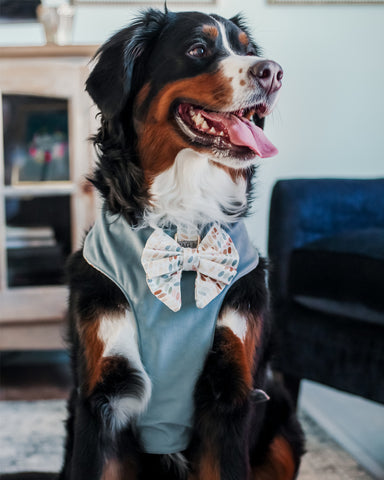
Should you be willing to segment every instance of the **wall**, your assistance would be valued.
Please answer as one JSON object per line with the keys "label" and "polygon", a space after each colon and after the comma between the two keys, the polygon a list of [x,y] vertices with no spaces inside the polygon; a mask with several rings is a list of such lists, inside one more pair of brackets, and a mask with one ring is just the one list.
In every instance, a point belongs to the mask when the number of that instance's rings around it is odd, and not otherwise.
{"label": "wall", "polygon": [[[330,177],[359,177],[384,176],[384,97],[383,93],[384,73],[384,6],[335,5],[305,6],[275,6],[266,4],[264,0],[245,0],[238,2],[219,0],[218,12],[227,16],[233,15],[240,9],[247,17],[257,40],[264,47],[265,55],[280,62],[285,70],[284,86],[278,107],[267,122],[266,130],[269,137],[280,149],[279,157],[262,161],[258,172],[257,195],[253,217],[247,221],[257,245],[265,252],[267,233],[268,209],[271,189],[277,178],[325,176]],[[125,7],[88,7],[79,8],[75,24],[74,41],[81,43],[99,43],[131,19],[135,11]],[[0,44],[38,44],[44,40],[39,25],[4,25],[0,26]]]}
{"label": "wall", "polygon": [[[283,65],[285,72],[284,85],[278,107],[267,123],[266,129],[269,136],[278,147],[280,152],[278,157],[263,161],[260,171],[258,186],[259,198],[256,213],[250,223],[252,230],[257,236],[257,243],[265,249],[267,232],[268,208],[272,186],[277,178],[302,177],[357,177],[384,176],[384,96],[383,92],[384,64],[384,6],[331,5],[327,6],[269,6],[262,0],[244,2],[244,10],[254,26],[255,36],[265,48],[266,55],[277,60]],[[224,9],[225,13],[233,13],[228,0]]]}

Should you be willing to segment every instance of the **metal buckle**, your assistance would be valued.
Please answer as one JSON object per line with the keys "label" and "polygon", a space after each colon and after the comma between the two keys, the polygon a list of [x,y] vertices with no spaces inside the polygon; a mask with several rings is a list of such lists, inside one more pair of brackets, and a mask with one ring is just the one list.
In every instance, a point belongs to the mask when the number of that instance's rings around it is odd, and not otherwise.
{"label": "metal buckle", "polygon": [[186,240],[178,241],[178,233],[176,233],[174,237],[175,241],[183,248],[198,248],[199,244],[200,246],[201,239],[200,235],[198,235],[197,240]]}

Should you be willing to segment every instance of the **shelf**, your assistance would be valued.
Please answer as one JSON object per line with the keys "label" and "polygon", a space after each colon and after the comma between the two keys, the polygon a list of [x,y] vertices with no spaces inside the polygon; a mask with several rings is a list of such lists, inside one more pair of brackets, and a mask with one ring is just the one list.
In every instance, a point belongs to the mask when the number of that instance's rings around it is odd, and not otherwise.
{"label": "shelf", "polygon": [[20,185],[10,186],[6,186],[2,187],[3,192],[6,198],[16,198],[22,196],[32,196],[36,195],[41,196],[55,196],[68,195],[72,194],[76,192],[76,185],[70,182],[61,182],[44,184],[43,182],[39,183],[35,183]]}
{"label": "shelf", "polygon": [[0,326],[16,321],[25,323],[34,322],[40,322],[38,323],[63,321],[66,313],[67,305],[68,291],[67,287],[60,286],[54,287],[15,288],[3,292],[1,300],[2,304],[0,322]]}
{"label": "shelf", "polygon": [[37,57],[41,58],[48,57],[93,57],[98,48],[98,45],[67,45],[63,46],[55,45],[43,45],[41,46],[12,46],[0,47],[0,58],[9,58],[9,59]]}

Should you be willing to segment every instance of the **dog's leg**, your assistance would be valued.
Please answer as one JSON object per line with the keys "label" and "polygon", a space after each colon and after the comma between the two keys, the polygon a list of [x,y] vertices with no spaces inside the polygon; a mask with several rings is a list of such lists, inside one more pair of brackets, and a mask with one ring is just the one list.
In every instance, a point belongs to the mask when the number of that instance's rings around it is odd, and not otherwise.
{"label": "dog's leg", "polygon": [[137,450],[137,442],[130,428],[132,420],[146,408],[151,394],[151,383],[140,360],[135,319],[130,311],[121,309],[110,313],[100,314],[90,320],[77,319],[77,328],[82,352],[81,384],[82,386],[76,408],[71,476],[70,480],[83,480],[88,477],[94,480],[112,480],[133,479],[133,466],[129,459],[130,454],[134,457]]}
{"label": "dog's leg", "polygon": [[[196,391],[196,430],[195,447],[199,452],[191,480],[234,480],[291,480],[295,478],[303,448],[302,433],[286,394],[279,385],[267,386],[266,375],[266,364],[263,351],[268,341],[263,330],[265,326],[262,316],[245,315],[225,307],[219,318],[212,351],[209,355],[202,375],[199,380]],[[265,395],[261,389],[268,390]]]}
{"label": "dog's leg", "polygon": [[[194,475],[190,480],[224,480],[231,479],[246,480],[255,478],[253,469],[265,477],[266,464],[273,462],[279,449],[287,444],[282,440],[274,440],[281,426],[281,422],[270,432],[270,419],[277,417],[276,410],[281,410],[279,405],[272,413],[272,408],[276,405],[275,401],[262,402],[268,398],[262,395],[267,383],[267,368],[270,351],[271,327],[268,309],[268,293],[265,279],[266,273],[265,262],[260,258],[259,267],[235,283],[228,292],[218,319],[214,343],[195,391],[195,434],[191,447],[192,464],[194,468]],[[271,477],[267,480],[283,480],[283,477]],[[287,472],[289,473],[289,464],[287,455]]]}
{"label": "dog's leg", "polygon": [[251,430],[252,434],[250,455],[252,467],[252,480],[292,480],[296,477],[304,450],[304,437],[302,429],[296,417],[295,410],[287,392],[281,383],[275,381],[271,375],[268,379],[266,389],[271,399],[264,406],[263,413],[254,405]]}
{"label": "dog's leg", "polygon": [[138,344],[136,323],[132,313],[127,311],[101,316],[98,321],[91,325],[85,325],[80,328],[85,348],[85,353],[87,368],[87,394],[93,397],[93,403],[108,401],[103,410],[103,422],[110,432],[117,432],[129,424],[130,420],[140,414],[146,407],[151,395],[151,383],[140,359]]}
{"label": "dog's leg", "polygon": [[226,306],[222,311],[218,321],[213,347],[208,357],[202,374],[197,385],[195,398],[196,406],[196,426],[197,436],[196,441],[199,445],[199,458],[195,467],[197,479],[223,480],[230,479],[247,480],[250,476],[250,465],[248,455],[248,430],[252,390],[253,392],[253,373],[255,344],[260,333],[260,329],[262,324],[258,318],[249,319],[244,314]]}

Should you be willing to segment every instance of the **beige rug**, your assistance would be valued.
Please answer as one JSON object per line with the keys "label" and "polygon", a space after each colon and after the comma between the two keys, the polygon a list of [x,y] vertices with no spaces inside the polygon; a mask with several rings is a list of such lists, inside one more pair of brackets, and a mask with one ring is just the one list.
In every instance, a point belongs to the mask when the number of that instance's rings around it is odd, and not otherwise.
{"label": "beige rug", "polygon": [[[0,473],[34,470],[59,471],[62,462],[64,431],[64,421],[66,414],[65,402],[60,400],[29,401],[0,401]],[[300,416],[307,438],[307,452],[304,458],[298,480],[372,480],[370,476],[362,470],[352,458],[327,435],[305,412],[301,412]]]}
{"label": "beige rug", "polygon": [[370,480],[373,478],[361,468],[351,456],[347,453],[316,423],[305,412],[301,411],[300,417],[306,436],[306,446],[307,452],[303,459],[298,480]]}

